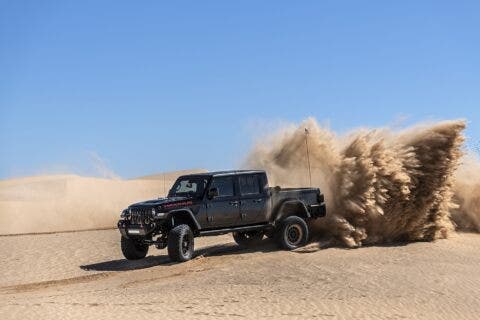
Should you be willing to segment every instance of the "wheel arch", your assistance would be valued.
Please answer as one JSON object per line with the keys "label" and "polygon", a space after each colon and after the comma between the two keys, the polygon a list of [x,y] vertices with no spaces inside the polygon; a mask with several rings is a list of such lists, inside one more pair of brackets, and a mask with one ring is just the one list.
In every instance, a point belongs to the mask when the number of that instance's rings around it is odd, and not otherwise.
{"label": "wheel arch", "polygon": [[277,210],[275,217],[275,221],[282,220],[290,216],[295,215],[305,219],[312,217],[308,209],[304,203],[300,200],[296,199],[287,199],[281,203]]}
{"label": "wheel arch", "polygon": [[196,233],[201,229],[200,225],[194,215],[192,211],[188,209],[177,209],[179,210],[174,210],[169,212],[169,214],[171,221],[171,228],[172,228],[181,224],[185,224],[189,225],[193,232]]}

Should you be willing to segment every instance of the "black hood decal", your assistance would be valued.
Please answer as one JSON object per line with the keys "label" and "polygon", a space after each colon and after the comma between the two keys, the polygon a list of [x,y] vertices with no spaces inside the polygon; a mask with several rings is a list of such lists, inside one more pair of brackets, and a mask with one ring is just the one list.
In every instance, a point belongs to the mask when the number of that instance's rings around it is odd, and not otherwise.
{"label": "black hood decal", "polygon": [[129,208],[151,208],[161,206],[173,206],[177,203],[187,202],[188,198],[184,197],[172,197],[170,198],[162,198],[151,200],[135,203],[129,206]]}

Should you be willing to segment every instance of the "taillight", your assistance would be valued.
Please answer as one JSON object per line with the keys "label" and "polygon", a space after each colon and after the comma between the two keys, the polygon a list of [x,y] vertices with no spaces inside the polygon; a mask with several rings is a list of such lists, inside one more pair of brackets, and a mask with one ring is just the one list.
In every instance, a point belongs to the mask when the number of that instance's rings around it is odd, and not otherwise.
{"label": "taillight", "polygon": [[319,203],[323,203],[325,201],[324,199],[324,195],[321,193],[319,193],[318,196],[318,201]]}

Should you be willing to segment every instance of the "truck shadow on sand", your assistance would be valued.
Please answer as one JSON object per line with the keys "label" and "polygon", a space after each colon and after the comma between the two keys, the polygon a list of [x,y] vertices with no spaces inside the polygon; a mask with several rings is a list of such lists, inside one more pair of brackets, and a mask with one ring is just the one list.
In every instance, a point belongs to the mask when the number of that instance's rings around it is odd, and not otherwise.
{"label": "truck shadow on sand", "polygon": [[[160,255],[158,256],[149,256],[143,259],[137,260],[132,260],[122,259],[106,261],[87,265],[81,265],[80,268],[87,271],[128,271],[149,268],[161,265],[165,266],[179,264],[175,262],[171,262],[167,255]],[[250,253],[261,252],[265,253],[277,251],[283,251],[271,240],[265,239],[258,245],[252,248],[245,248],[233,243],[214,245],[197,249],[192,260],[204,257],[209,257],[246,254]],[[349,251],[352,250],[359,250],[361,247],[351,248],[345,246],[340,241],[329,238],[315,239],[303,247],[290,251],[299,254],[305,254],[314,253],[323,250],[332,248]],[[415,242],[409,242],[398,241],[396,242],[364,245],[363,247],[404,247]],[[426,241],[417,241],[421,243]]]}
{"label": "truck shadow on sand", "polygon": [[[162,255],[160,256],[147,256],[146,258],[138,260],[134,260],[120,259],[79,266],[82,269],[86,271],[128,271],[149,268],[161,265],[165,266],[179,264],[171,261],[167,255]],[[271,252],[280,250],[275,244],[265,239],[262,243],[254,248],[244,248],[232,243],[210,246],[201,248],[195,251],[195,254],[193,260],[203,257],[218,256],[242,254],[258,252]]]}

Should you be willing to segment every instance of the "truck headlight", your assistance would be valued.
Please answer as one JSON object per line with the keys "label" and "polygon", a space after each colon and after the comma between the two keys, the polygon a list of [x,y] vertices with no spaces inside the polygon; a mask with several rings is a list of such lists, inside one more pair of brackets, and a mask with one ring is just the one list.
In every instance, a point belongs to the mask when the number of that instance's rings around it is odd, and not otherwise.
{"label": "truck headlight", "polygon": [[157,212],[154,216],[157,218],[162,218],[166,216],[166,213],[164,212]]}
{"label": "truck headlight", "polygon": [[120,215],[120,218],[124,218],[128,215],[128,211],[127,210],[123,210]]}

